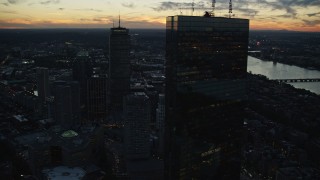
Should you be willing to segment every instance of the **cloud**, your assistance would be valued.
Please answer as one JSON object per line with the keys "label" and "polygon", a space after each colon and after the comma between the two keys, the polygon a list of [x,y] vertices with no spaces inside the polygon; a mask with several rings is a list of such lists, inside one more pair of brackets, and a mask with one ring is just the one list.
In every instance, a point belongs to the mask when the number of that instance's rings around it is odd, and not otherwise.
{"label": "cloud", "polygon": [[[320,1],[318,0],[289,0],[291,1],[285,0],[280,0],[272,2],[270,2],[266,0],[259,0],[258,3],[272,7],[274,9],[281,10],[285,10],[287,14],[291,14],[291,18],[296,18],[297,13],[296,8],[299,7],[308,7],[312,6],[316,7],[320,6]],[[290,17],[289,15],[285,15],[285,16]]]}
{"label": "cloud", "polygon": [[109,22],[109,19],[93,18],[95,19],[92,19],[92,21],[99,22]]}
{"label": "cloud", "polygon": [[92,22],[107,23],[111,23],[113,20],[113,16],[98,16],[100,17],[88,18],[80,18],[79,20],[82,22]]}
{"label": "cloud", "polygon": [[128,8],[135,8],[136,7],[134,3],[122,3],[122,6]]}
{"label": "cloud", "polygon": [[304,7],[311,6],[318,6],[320,5],[320,1],[318,0],[293,0],[289,1],[285,0],[280,0],[281,3],[285,5],[289,5],[304,6]]}
{"label": "cloud", "polygon": [[1,13],[14,14],[19,14],[15,11],[0,11]]}
{"label": "cloud", "polygon": [[[38,28],[103,28],[105,29],[109,27],[112,27],[112,21],[110,21],[102,23],[98,21],[92,21],[88,22],[84,20],[93,20],[91,19],[83,19],[83,21],[71,22],[60,22],[47,20],[45,21],[35,21],[37,22],[24,20],[16,21],[6,21],[0,20],[0,28],[13,29]],[[164,28],[165,24],[154,21],[139,20],[133,21],[125,21],[125,20],[121,22],[126,26],[130,28],[156,28],[160,29]]]}
{"label": "cloud", "polygon": [[104,10],[90,8],[85,8],[87,9],[76,9],[74,10],[81,11],[92,11],[97,12],[101,12]]}
{"label": "cloud", "polygon": [[[33,18],[33,17],[27,14],[22,14],[16,11],[8,10],[1,10],[0,13],[4,13],[8,14],[19,15],[24,17]],[[25,18],[24,20],[26,20]]]}
{"label": "cloud", "polygon": [[304,25],[311,26],[315,26],[320,25],[320,20],[304,20],[302,21],[306,24]]}
{"label": "cloud", "polygon": [[320,5],[320,1],[318,0],[280,0],[269,2],[271,1],[263,0],[256,0],[256,3],[263,4],[264,4],[270,5],[278,9],[286,9],[287,7],[291,8],[290,7],[298,6],[303,7],[314,6],[318,6]]}
{"label": "cloud", "polygon": [[298,15],[296,13],[294,14],[287,13],[282,15],[278,15],[275,17],[286,18],[291,18],[296,19],[296,15]]}
{"label": "cloud", "polygon": [[66,9],[64,8],[58,8],[58,10],[62,11]]}
{"label": "cloud", "polygon": [[91,20],[97,22],[101,22],[104,23],[102,22],[107,23],[111,23],[112,22],[112,18],[109,16],[105,17],[100,17],[94,18]]}
{"label": "cloud", "polygon": [[259,12],[258,10],[243,8],[238,8],[234,10],[241,12],[243,15],[252,17],[252,18],[256,16]]}
{"label": "cloud", "polygon": [[0,3],[5,6],[9,6],[9,4],[7,3]]}
{"label": "cloud", "polygon": [[[277,10],[281,10],[285,14],[278,17],[291,18],[296,19],[298,15],[297,10],[300,8],[314,7],[319,8],[320,4],[320,0],[235,0],[234,3],[235,4],[234,9],[237,10],[237,7],[244,8],[244,6],[252,5],[250,6],[252,6],[254,10],[261,9],[262,6],[264,8],[262,9]],[[212,0],[206,0],[208,1],[206,2],[210,1]],[[218,10],[219,8],[221,6],[218,6]],[[221,4],[220,2],[217,4]],[[257,7],[257,9],[254,8]]]}
{"label": "cloud", "polygon": [[20,2],[20,0],[8,0],[8,3],[12,4],[16,4]]}
{"label": "cloud", "polygon": [[60,0],[49,0],[45,1],[41,1],[40,4],[45,5],[52,4],[56,4],[60,3]]}
{"label": "cloud", "polygon": [[[292,8],[293,5],[287,4],[289,3],[285,0],[281,0],[272,2],[270,2],[266,0],[260,0],[258,3],[263,6],[266,6],[272,8],[272,10],[285,10],[287,14],[291,14],[291,17],[296,17],[297,13],[295,9]],[[295,1],[297,0],[293,0]]]}
{"label": "cloud", "polygon": [[85,18],[81,18],[78,20],[83,21],[90,21],[92,19]]}
{"label": "cloud", "polygon": [[[5,4],[16,4],[21,3],[27,1],[25,0],[7,0],[8,3]],[[3,4],[4,4],[4,3],[3,2]]]}
{"label": "cloud", "polygon": [[159,12],[161,11],[176,10],[182,7],[190,7],[191,9],[192,3],[181,3],[169,1],[165,1],[167,2],[160,2],[160,4],[156,7],[152,7],[152,9]]}
{"label": "cloud", "polygon": [[309,17],[311,17],[315,16],[320,15],[320,12],[316,12],[318,13],[313,13],[305,14]]}

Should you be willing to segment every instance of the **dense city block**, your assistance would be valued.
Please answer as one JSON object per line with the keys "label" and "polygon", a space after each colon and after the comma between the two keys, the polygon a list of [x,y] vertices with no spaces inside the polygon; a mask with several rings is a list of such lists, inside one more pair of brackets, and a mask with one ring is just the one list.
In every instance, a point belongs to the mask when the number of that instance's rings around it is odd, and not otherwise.
{"label": "dense city block", "polygon": [[[170,33],[172,39],[168,39],[168,30],[127,29],[119,26],[111,29],[65,29],[43,30],[0,30],[0,179],[58,179],[64,177],[76,177],[80,179],[173,179],[192,177],[196,179],[224,178],[259,179],[320,179],[320,111],[320,96],[307,90],[294,88],[292,85],[255,74],[247,73],[247,54],[265,60],[313,69],[320,69],[320,58],[319,34],[315,33],[249,31],[247,35],[247,21],[233,21],[243,28],[241,33],[218,32],[211,33],[179,31],[180,34]],[[207,21],[188,18],[176,19],[186,29],[190,28],[187,21],[198,21],[207,26]],[[173,22],[167,19],[172,25],[168,29],[176,28]],[[215,63],[208,63],[208,56],[212,58]],[[238,174],[224,175],[236,172]],[[245,46],[248,40],[249,46]]]}

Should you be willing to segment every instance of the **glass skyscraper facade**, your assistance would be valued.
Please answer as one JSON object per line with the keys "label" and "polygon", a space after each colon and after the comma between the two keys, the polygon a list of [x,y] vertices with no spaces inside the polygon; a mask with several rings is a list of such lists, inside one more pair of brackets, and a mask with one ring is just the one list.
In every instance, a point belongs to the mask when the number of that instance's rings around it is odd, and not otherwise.
{"label": "glass skyscraper facade", "polygon": [[243,19],[216,17],[182,16],[168,16],[166,22],[166,117],[165,124],[166,128],[165,166],[166,179],[240,179],[241,146],[243,119],[243,106],[246,95],[246,80],[249,20]]}
{"label": "glass skyscraper facade", "polygon": [[96,75],[88,79],[87,84],[87,92],[88,116],[89,121],[102,122],[107,118],[108,113],[107,100],[107,79],[106,77],[101,75],[101,76]]}
{"label": "glass skyscraper facade", "polygon": [[129,57],[130,53],[130,41],[129,30],[120,26],[116,28],[111,28],[109,42],[109,54],[110,58],[109,65],[109,92],[111,105],[110,109],[122,109],[123,105],[123,97],[130,92],[130,61]]}

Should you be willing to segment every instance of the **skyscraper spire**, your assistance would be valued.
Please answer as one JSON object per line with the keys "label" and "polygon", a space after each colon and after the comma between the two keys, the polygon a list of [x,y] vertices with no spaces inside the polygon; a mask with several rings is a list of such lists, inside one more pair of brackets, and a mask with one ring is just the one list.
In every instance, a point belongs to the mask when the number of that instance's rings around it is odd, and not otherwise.
{"label": "skyscraper spire", "polygon": [[121,27],[120,24],[120,12],[119,15],[119,29]]}

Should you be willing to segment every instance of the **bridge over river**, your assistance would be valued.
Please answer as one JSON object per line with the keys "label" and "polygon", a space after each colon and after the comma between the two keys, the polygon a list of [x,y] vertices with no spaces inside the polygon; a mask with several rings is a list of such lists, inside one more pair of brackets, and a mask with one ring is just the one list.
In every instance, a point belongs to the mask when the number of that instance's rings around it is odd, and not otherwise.
{"label": "bridge over river", "polygon": [[268,79],[278,81],[276,82],[286,83],[290,84],[296,88],[305,89],[313,92],[320,95],[320,71],[318,70],[312,70],[291,65],[281,64],[283,63],[277,63],[275,64],[271,61],[263,61],[259,59],[249,56],[248,57],[248,66],[247,68],[248,72],[252,72],[252,74],[260,74],[266,76]]}
{"label": "bridge over river", "polygon": [[303,79],[271,79],[279,82],[291,83],[300,82],[320,82],[320,78],[307,78]]}

